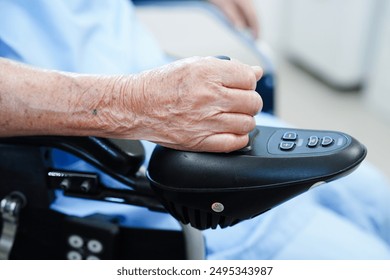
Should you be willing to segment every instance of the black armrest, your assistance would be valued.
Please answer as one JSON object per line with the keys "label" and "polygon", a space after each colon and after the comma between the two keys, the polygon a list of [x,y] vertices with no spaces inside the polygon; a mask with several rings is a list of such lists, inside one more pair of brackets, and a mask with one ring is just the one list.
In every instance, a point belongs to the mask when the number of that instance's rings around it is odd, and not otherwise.
{"label": "black armrest", "polygon": [[110,139],[94,137],[72,137],[50,136],[34,136],[30,137],[22,137],[0,138],[0,143],[14,144],[19,145],[30,145],[57,148],[71,153],[99,168],[115,178],[132,176],[137,172],[144,161],[145,157],[145,152],[143,146],[139,141],[135,141],[118,139]]}

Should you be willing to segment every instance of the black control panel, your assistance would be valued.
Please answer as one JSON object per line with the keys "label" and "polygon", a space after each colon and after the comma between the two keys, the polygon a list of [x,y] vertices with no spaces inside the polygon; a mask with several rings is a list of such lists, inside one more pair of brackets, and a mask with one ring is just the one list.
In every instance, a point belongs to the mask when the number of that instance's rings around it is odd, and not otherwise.
{"label": "black control panel", "polygon": [[158,146],[154,151],[149,164],[147,175],[153,188],[168,211],[183,223],[188,223],[197,228],[202,229],[231,226],[243,220],[252,218],[310,189],[314,186],[340,178],[350,173],[362,162],[366,155],[366,148],[354,138],[342,132],[258,126],[250,134],[248,145],[241,149],[231,153],[198,153],[174,150]]}
{"label": "black control panel", "polygon": [[268,146],[268,152],[275,155],[300,154],[322,153],[331,152],[341,149],[350,143],[350,139],[345,134],[334,132],[320,131],[280,129],[275,132],[269,139]]}

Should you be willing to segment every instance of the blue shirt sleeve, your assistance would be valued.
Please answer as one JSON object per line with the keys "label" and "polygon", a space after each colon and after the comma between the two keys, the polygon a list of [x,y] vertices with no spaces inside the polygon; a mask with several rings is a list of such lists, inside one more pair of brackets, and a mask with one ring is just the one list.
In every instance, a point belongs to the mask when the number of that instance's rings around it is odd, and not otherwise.
{"label": "blue shirt sleeve", "polygon": [[55,1],[37,0],[33,1],[25,0],[1,0],[0,5],[0,56],[13,59],[44,68],[85,73],[116,74],[134,73],[167,63],[167,58],[154,39],[137,20],[131,1],[123,0],[112,1],[100,0],[63,0]]}

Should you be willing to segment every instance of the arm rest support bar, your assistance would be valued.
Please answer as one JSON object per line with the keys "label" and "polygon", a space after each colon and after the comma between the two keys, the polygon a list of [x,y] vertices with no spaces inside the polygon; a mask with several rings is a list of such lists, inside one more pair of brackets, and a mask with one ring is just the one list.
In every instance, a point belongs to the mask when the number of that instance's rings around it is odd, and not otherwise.
{"label": "arm rest support bar", "polygon": [[131,187],[146,187],[134,176],[144,161],[145,157],[145,152],[142,144],[138,141],[115,139],[110,139],[94,137],[73,137],[51,136],[34,136],[32,137],[22,137],[0,138],[0,143],[57,148],[70,153],[82,159],[100,169],[119,181]]}

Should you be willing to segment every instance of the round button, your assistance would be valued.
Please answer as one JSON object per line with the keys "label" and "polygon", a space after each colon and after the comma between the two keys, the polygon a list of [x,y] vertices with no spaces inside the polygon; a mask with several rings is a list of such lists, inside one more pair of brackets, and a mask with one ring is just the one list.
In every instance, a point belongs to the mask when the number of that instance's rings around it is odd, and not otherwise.
{"label": "round button", "polygon": [[88,250],[92,252],[93,253],[98,253],[102,252],[103,248],[103,246],[101,242],[97,240],[94,239],[90,240],[87,244],[87,246]]}
{"label": "round button", "polygon": [[73,251],[69,251],[67,254],[67,259],[70,260],[82,260],[82,256],[79,252]]}
{"label": "round button", "polygon": [[97,258],[99,257],[92,255],[90,255],[86,257],[86,260],[100,260],[100,258]]}
{"label": "round button", "polygon": [[78,235],[71,235],[70,237],[69,235],[68,241],[69,245],[74,248],[81,248],[84,244],[84,242],[82,238]]}

